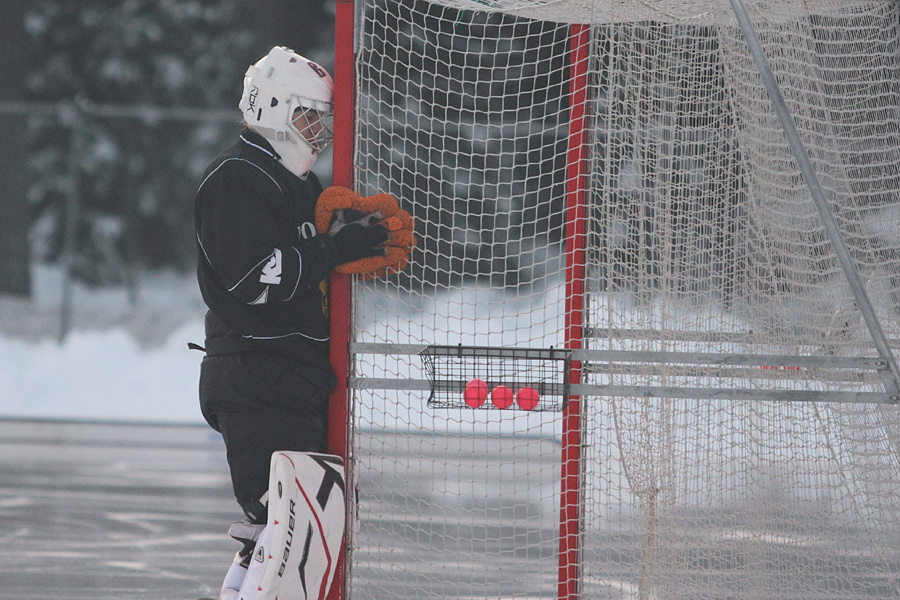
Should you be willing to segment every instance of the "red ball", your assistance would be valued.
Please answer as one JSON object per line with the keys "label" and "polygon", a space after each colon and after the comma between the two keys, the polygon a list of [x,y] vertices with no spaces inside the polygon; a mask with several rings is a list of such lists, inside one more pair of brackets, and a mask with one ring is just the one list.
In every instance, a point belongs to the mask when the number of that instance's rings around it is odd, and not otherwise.
{"label": "red ball", "polygon": [[498,408],[505,409],[512,405],[514,396],[513,397],[513,392],[509,387],[503,386],[496,386],[491,393],[491,402]]}
{"label": "red ball", "polygon": [[533,410],[538,404],[540,400],[540,396],[537,390],[532,387],[524,387],[519,389],[516,395],[516,399],[518,406],[524,410]]}
{"label": "red ball", "polygon": [[466,405],[472,408],[477,408],[483,405],[487,398],[488,394],[488,386],[483,380],[477,379],[472,379],[467,383],[463,394]]}

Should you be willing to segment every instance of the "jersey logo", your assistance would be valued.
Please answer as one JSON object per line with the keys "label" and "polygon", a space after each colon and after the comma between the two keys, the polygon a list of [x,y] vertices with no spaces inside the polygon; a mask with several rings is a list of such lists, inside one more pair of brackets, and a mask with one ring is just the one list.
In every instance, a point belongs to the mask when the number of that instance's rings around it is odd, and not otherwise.
{"label": "jersey logo", "polygon": [[280,249],[276,248],[273,255],[263,268],[260,278],[260,283],[277,285],[281,282],[282,264],[282,253]]}
{"label": "jersey logo", "polygon": [[317,232],[314,224],[310,222],[304,222],[302,225],[298,226],[298,232],[299,238],[304,240],[309,239],[316,236]]}
{"label": "jersey logo", "polygon": [[320,294],[321,298],[321,305],[322,313],[326,319],[329,317],[329,305],[328,282],[327,278],[320,282],[319,287]]}

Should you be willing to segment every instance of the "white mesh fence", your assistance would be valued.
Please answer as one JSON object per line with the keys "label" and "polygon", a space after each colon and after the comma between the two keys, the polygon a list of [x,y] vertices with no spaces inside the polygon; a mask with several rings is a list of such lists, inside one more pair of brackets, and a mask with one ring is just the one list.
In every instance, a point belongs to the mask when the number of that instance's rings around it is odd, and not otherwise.
{"label": "white mesh fence", "polygon": [[[567,190],[574,165],[569,157],[572,23],[588,23],[585,177],[584,347],[604,358],[586,361],[581,384],[625,391],[583,398],[581,579],[574,585],[588,598],[896,598],[900,593],[900,469],[897,407],[883,404],[815,401],[884,398],[873,332],[863,318],[727,1],[655,2],[644,0],[425,3],[369,0],[357,12],[355,189],[363,195],[390,192],[415,216],[418,244],[404,273],[354,284],[354,348],[354,373],[352,450],[359,520],[352,538],[352,598],[552,598],[558,594],[562,411],[428,407],[421,359],[409,349],[431,344],[528,348],[566,348],[567,258],[573,256]],[[889,345],[900,350],[900,6],[895,2],[746,1],[747,8]],[[400,382],[390,390],[360,383],[371,378]],[[806,402],[787,401],[779,392],[805,394]]]}

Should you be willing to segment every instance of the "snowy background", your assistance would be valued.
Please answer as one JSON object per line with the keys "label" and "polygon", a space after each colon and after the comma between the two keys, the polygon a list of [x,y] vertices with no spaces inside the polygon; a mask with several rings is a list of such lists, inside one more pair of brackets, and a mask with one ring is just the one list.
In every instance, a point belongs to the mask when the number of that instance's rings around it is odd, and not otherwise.
{"label": "snowy background", "polygon": [[[33,293],[31,301],[0,293],[0,418],[51,418],[138,422],[203,423],[198,404],[198,378],[203,352],[188,349],[188,342],[204,344],[203,318],[206,310],[193,274],[147,273],[137,278],[138,286],[132,293],[122,286],[91,287],[74,282],[71,320],[66,336],[60,336],[63,324],[60,308],[64,278],[59,267],[37,266],[32,268]],[[389,343],[430,343],[445,344],[516,345],[515,331],[532,331],[532,347],[547,347],[560,344],[558,337],[563,325],[564,279],[552,276],[546,285],[517,300],[505,295],[503,291],[473,284],[429,295],[415,306],[406,306]],[[415,407],[423,403],[428,393],[401,394],[404,410],[393,409],[369,416],[372,425],[403,429],[414,428],[434,429],[435,424]],[[374,315],[396,313],[403,303],[388,291],[369,286],[357,291],[361,302],[372,309],[357,317],[361,341],[375,341]],[[391,374],[364,361],[358,365],[360,377],[424,377],[419,359],[391,364]],[[495,334],[461,336],[462,323],[476,317]],[[531,430],[546,421],[540,414],[519,415]],[[504,423],[493,422],[488,411],[474,419],[483,426],[504,428]],[[531,320],[537,318],[543,326],[537,328]],[[423,329],[433,333],[423,339]],[[392,420],[402,414],[401,423]]]}
{"label": "snowy background", "polygon": [[[194,278],[193,195],[208,163],[240,131],[238,104],[244,70],[275,45],[287,45],[333,71],[334,2],[278,0],[253,5],[235,0],[118,1],[94,0],[29,0],[8,6],[1,25],[6,49],[28,59],[6,61],[0,68],[7,83],[0,92],[0,155],[5,159],[0,174],[0,417],[36,417],[184,422],[203,422],[197,404],[197,381],[202,352],[188,350],[187,342],[203,343],[203,306]],[[74,282],[71,319],[63,319],[65,281]],[[329,183],[331,155],[325,155],[316,169],[323,181]]]}
{"label": "snowy background", "polygon": [[187,342],[204,343],[203,322],[204,306],[192,276],[158,274],[142,278],[135,307],[131,306],[125,289],[75,287],[74,298],[73,330],[60,342],[60,273],[56,268],[38,267],[33,270],[33,298],[28,301],[0,294],[0,417],[31,417],[118,420],[122,421],[203,422],[198,405],[197,383],[202,352],[188,350]]}

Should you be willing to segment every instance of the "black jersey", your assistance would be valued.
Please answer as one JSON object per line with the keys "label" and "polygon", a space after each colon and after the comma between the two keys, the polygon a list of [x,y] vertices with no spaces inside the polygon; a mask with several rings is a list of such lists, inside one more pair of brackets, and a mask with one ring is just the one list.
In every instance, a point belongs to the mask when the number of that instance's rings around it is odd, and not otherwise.
{"label": "black jersey", "polygon": [[327,362],[328,320],[328,298],[327,279],[337,261],[333,238],[316,232],[314,212],[322,187],[315,175],[310,172],[305,180],[294,175],[281,164],[272,148],[261,136],[246,128],[237,143],[221,153],[207,169],[195,199],[195,223],[198,246],[198,279],[202,295],[209,309],[206,321],[207,350],[211,355],[248,350],[267,350],[290,354],[312,362]]}

